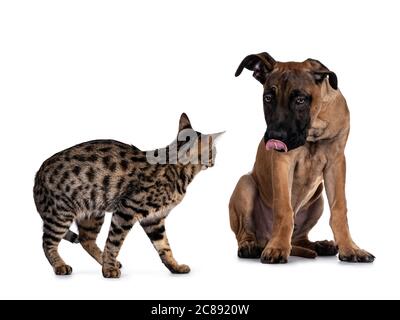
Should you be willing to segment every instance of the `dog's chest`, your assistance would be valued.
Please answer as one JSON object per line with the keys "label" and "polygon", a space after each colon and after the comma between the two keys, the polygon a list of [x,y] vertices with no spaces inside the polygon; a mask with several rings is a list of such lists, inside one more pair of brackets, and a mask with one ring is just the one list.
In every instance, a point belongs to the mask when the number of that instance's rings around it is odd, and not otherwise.
{"label": "dog's chest", "polygon": [[293,175],[292,188],[292,206],[295,211],[297,211],[309,201],[316,191],[323,178],[323,170],[327,162],[326,157],[322,152],[316,151],[312,153],[307,151],[302,153],[296,162]]}

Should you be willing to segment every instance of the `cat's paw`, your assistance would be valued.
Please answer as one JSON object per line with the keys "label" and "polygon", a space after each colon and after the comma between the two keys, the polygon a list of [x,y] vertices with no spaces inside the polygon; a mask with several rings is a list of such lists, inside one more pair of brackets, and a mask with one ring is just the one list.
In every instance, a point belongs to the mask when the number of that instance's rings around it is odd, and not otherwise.
{"label": "cat's paw", "polygon": [[[117,260],[116,264],[119,269],[122,269],[123,265],[118,261]],[[103,265],[102,261],[100,264]]]}
{"label": "cat's paw", "polygon": [[102,272],[104,277],[107,278],[120,278],[121,274],[121,272],[119,268],[118,269],[118,265],[117,267],[103,267]]}
{"label": "cat's paw", "polygon": [[68,265],[63,265],[54,267],[54,271],[56,275],[70,275],[72,272],[72,267]]}
{"label": "cat's paw", "polygon": [[185,274],[190,272],[190,267],[184,264],[180,264],[182,265],[178,265],[175,267],[170,269],[172,273],[177,274]]}

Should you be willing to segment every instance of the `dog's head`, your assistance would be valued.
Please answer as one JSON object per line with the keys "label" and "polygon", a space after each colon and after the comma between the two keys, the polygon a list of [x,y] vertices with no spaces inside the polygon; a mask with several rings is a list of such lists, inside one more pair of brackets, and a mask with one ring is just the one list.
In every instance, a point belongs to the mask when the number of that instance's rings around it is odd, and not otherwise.
{"label": "dog's head", "polygon": [[267,125],[267,129],[264,137],[267,149],[274,149],[280,151],[289,151],[305,144],[307,137],[307,133],[311,119],[318,109],[317,105],[321,94],[321,85],[324,79],[328,79],[331,87],[336,90],[337,88],[337,78],[335,74],[317,60],[312,59],[308,59],[303,62],[276,62],[269,54],[263,53],[250,55],[243,59],[234,76],[239,76],[243,70],[245,68],[253,71],[253,76],[264,85],[263,99],[264,109],[264,114]]}

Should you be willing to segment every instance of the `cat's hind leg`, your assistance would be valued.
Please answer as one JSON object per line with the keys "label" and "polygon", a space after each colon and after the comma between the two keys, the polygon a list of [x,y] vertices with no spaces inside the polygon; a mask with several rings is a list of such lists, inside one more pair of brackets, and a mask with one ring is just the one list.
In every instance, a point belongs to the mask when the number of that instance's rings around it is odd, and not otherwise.
{"label": "cat's hind leg", "polygon": [[70,275],[72,272],[72,268],[63,261],[58,252],[58,247],[60,242],[67,233],[74,219],[74,214],[67,212],[57,212],[53,209],[52,213],[45,213],[41,214],[43,221],[43,248],[44,252],[56,275]]}
{"label": "cat's hind leg", "polygon": [[[77,224],[79,233],[79,242],[82,246],[89,254],[91,256],[101,265],[103,265],[102,251],[98,246],[96,242],[98,235],[104,222],[105,213],[104,212],[88,217],[84,217],[77,220]],[[123,267],[118,261],[117,263],[119,268]]]}
{"label": "cat's hind leg", "polygon": [[173,273],[182,274],[191,272],[189,266],[182,264],[178,264],[178,263],[173,256],[168,240],[165,229],[165,218],[153,218],[149,217],[140,221],[141,225],[157,251],[164,265]]}

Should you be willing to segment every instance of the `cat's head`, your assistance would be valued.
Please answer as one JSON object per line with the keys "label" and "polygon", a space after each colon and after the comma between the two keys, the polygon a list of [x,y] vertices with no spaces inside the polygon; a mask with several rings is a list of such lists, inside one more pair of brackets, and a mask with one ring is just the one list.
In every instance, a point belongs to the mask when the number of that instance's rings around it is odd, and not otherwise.
{"label": "cat's head", "polygon": [[214,166],[216,154],[215,142],[224,132],[209,134],[203,134],[193,129],[190,121],[188,117],[185,113],[182,113],[179,123],[179,129],[177,138],[178,156],[178,162],[182,164],[188,164],[201,165],[202,169]]}

